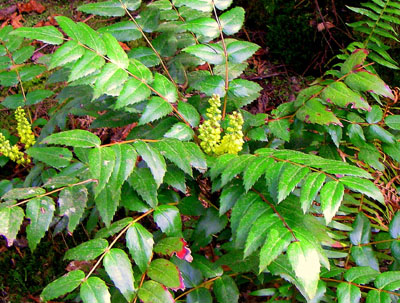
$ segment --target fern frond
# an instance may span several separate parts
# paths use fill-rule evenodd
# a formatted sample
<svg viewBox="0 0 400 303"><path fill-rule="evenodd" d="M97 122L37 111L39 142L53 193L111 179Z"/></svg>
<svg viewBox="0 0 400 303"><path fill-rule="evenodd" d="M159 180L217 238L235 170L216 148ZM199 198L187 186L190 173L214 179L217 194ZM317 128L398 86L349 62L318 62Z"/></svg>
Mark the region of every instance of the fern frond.
<svg viewBox="0 0 400 303"><path fill-rule="evenodd" d="M368 49L370 52L369 58L373 61L381 65L394 69L399 69L399 66L397 62L393 60L387 52L390 48L390 43L399 42L396 26L400 24L400 1L394 0L370 0L369 2L361 3L361 7L346 6L352 11L358 14L365 16L364 20L359 21L349 24L348 25L354 29L354 31L365 34L365 38L362 42L364 48Z"/></svg>

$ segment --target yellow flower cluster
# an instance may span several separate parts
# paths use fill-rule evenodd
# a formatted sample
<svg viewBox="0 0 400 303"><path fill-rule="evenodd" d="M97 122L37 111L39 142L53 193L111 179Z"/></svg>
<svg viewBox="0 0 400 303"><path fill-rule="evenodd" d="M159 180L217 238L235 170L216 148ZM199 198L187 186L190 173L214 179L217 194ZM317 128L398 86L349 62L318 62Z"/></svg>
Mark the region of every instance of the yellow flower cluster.
<svg viewBox="0 0 400 303"><path fill-rule="evenodd" d="M30 159L24 157L24 153L19 150L17 145L11 146L11 145L8 139L7 141L5 137L1 132L0 135L0 154L2 154L7 157L11 160L19 164L26 164L30 163Z"/></svg>
<svg viewBox="0 0 400 303"><path fill-rule="evenodd" d="M31 126L26 117L25 111L20 107L18 107L15 113L15 115L17 122L17 131L20 138L20 142L24 144L26 149L35 144L35 138L33 133L31 129ZM31 161L29 157L24 155L24 153L19 150L18 145L11 146L10 141L6 139L4 135L0 132L0 154L2 154L18 164L29 164Z"/></svg>
<svg viewBox="0 0 400 303"><path fill-rule="evenodd" d="M207 110L206 116L209 118L202 123L199 128L199 139L201 140L200 145L205 152L210 155L235 154L242 150L243 144L244 144L242 128L244 122L241 114L235 111L229 116L229 127L227 127L225 134L221 141L221 129L220 122L222 118L220 109L221 104L220 97L214 94L209 100L210 107Z"/></svg>
<svg viewBox="0 0 400 303"><path fill-rule="evenodd" d="M31 129L31 126L26 117L26 114L24 110L20 107L18 107L15 113L15 115L17 122L17 131L19 135L21 143L25 144L25 149L26 149L35 144L35 138L33 133Z"/></svg>

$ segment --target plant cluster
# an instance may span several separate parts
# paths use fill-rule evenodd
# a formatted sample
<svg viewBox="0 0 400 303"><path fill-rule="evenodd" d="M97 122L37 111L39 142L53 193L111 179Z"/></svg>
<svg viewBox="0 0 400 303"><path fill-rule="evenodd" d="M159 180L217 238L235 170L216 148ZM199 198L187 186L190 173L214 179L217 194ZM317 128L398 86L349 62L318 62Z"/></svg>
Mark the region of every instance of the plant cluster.
<svg viewBox="0 0 400 303"><path fill-rule="evenodd" d="M10 109L34 105L53 94L45 90L24 92L27 70L34 76L46 69L52 72L49 81L66 85L56 97L58 103L36 141L27 130L29 125L18 108L18 128L33 164L24 182L0 181L0 233L11 247L20 232L26 235L29 247L34 252L48 230L69 235L82 228L90 238L65 251L64 260L89 263L89 268L75 267L46 286L40 294L43 301L54 301L65 295L70 301L107 303L112 302L238 302L244 288L253 290L252 296L267 297L270 302L360 302L362 296L368 303L396 301L400 285L400 214L395 203L399 155L400 115L396 115L398 92L390 89L371 68L374 59L367 45L344 54L339 63L322 78L301 92L295 101L280 105L270 114L252 114L242 108L258 98L262 86L240 77L258 46L250 42L229 38L242 28L245 11L239 7L231 7L232 0L157 0L145 5L138 0L113 0L82 5L79 9L85 13L116 18L116 23L94 30L86 24L61 16L56 17L58 27L0 29L1 83L10 87L14 93L0 104ZM70 114L95 118L89 128L134 126L123 142L104 142L89 130L67 129ZM42 60L42 65L16 60L15 52L31 53L32 47L23 45L24 39L34 39L59 48ZM147 44L126 52L119 43L140 40ZM376 4L396 1L373 0ZM24 222L27 230L19 232Z"/></svg>

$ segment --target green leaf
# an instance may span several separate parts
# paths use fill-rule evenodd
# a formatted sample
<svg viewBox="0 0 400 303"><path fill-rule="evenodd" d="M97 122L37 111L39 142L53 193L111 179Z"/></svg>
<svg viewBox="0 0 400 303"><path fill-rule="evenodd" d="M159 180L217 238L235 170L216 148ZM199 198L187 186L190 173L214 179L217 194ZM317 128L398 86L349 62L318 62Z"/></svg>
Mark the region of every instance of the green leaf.
<svg viewBox="0 0 400 303"><path fill-rule="evenodd" d="M235 204L240 197L244 192L242 186L240 186L240 183L233 182L229 185L224 187L220 196L220 205L219 212L220 216L221 216L231 209Z"/></svg>
<svg viewBox="0 0 400 303"><path fill-rule="evenodd" d="M258 84L254 82L243 79L234 79L236 80L232 80L229 84L229 88L228 93L236 97L248 97L250 101L255 100L259 95L259 93L262 89L262 87Z"/></svg>
<svg viewBox="0 0 400 303"><path fill-rule="evenodd" d="M67 251L64 256L64 260L70 260L87 261L96 259L100 255L105 252L108 246L107 240L100 238L96 239L90 240L68 250Z"/></svg>
<svg viewBox="0 0 400 303"><path fill-rule="evenodd" d="M164 156L178 167L183 171L192 177L192 169L190 165L190 154L186 149L184 143L176 139L164 139L166 140L161 140L155 143L156 148L160 151L163 156Z"/></svg>
<svg viewBox="0 0 400 303"><path fill-rule="evenodd" d="M165 259L157 259L152 261L147 271L148 276L153 280L163 284L167 287L175 290L184 288L183 281L180 273L178 267L171 262Z"/></svg>
<svg viewBox="0 0 400 303"><path fill-rule="evenodd" d="M142 37L141 33L140 32L136 26L132 21L122 21L120 22L114 23L105 27L98 29L98 32L103 33L108 33L112 35L119 41L124 42L133 41L138 39Z"/></svg>
<svg viewBox="0 0 400 303"><path fill-rule="evenodd" d="M143 159L146 163L150 169L157 184L157 186L160 186L163 180L164 175L166 171L166 164L164 158L159 151L143 141L137 141L133 144L138 153Z"/></svg>
<svg viewBox="0 0 400 303"><path fill-rule="evenodd" d="M390 297L390 294L376 290L372 290L370 291L369 291L366 299L366 303L391 303L392 301Z"/></svg>
<svg viewBox="0 0 400 303"><path fill-rule="evenodd" d="M115 159L116 159L114 168L111 176L109 182L108 187L116 191L120 190L123 184L131 174L135 167L137 158L137 153L131 145L125 144L118 144L111 147L115 154Z"/></svg>
<svg viewBox="0 0 400 303"><path fill-rule="evenodd" d="M229 167L228 167L222 172L221 179L221 186L225 185L244 170L247 166L249 161L253 159L255 157L252 155L241 155L240 157L233 159L230 163Z"/></svg>
<svg viewBox="0 0 400 303"><path fill-rule="evenodd" d="M104 267L107 273L115 285L119 290L128 302L132 301L135 293L133 272L131 263L126 253L122 249L114 248L105 254L103 262Z"/></svg>
<svg viewBox="0 0 400 303"><path fill-rule="evenodd" d="M85 277L85 273L80 270L74 270L52 282L45 287L42 292L40 296L42 300L47 301L51 300L68 293L71 292L79 286L83 281Z"/></svg>
<svg viewBox="0 0 400 303"><path fill-rule="evenodd" d="M77 60L83 56L85 52L85 49L74 40L72 40L67 42L57 49L54 53L51 58L49 69L52 69L59 66L63 66L69 63Z"/></svg>
<svg viewBox="0 0 400 303"><path fill-rule="evenodd" d="M202 275L207 279L210 279L216 277L222 276L224 271L223 271L222 267L212 262L205 257L201 255L195 255L194 258L193 262L193 266L201 271Z"/></svg>
<svg viewBox="0 0 400 303"><path fill-rule="evenodd" d="M322 188L320 194L321 206L325 219L326 224L329 224L339 208L343 199L344 193L344 188L343 184L338 181L332 181L326 183Z"/></svg>
<svg viewBox="0 0 400 303"><path fill-rule="evenodd" d="M192 127L197 127L199 124L200 120L200 116L198 112L194 106L189 103L181 101L179 101L177 107L180 114L189 122Z"/></svg>
<svg viewBox="0 0 400 303"><path fill-rule="evenodd" d="M31 147L25 152L31 157L47 164L54 167L59 168L65 167L69 165L72 158L72 153L68 149L59 147Z"/></svg>
<svg viewBox="0 0 400 303"><path fill-rule="evenodd" d="M145 303L174 303L175 301L172 296L167 289L160 284L154 281L150 280L151 281L146 281L143 285L139 290L138 295L140 299L141 300Z"/></svg>
<svg viewBox="0 0 400 303"><path fill-rule="evenodd" d="M357 49L350 55L342 65L341 68L341 73L344 75L352 71L353 70L358 68L362 66L365 60L368 55L368 51L365 49Z"/></svg>
<svg viewBox="0 0 400 303"><path fill-rule="evenodd" d="M355 245L364 244L369 243L371 234L371 226L369 221L367 217L362 213L358 213L356 219L353 224L353 230L350 234L350 239L352 244Z"/></svg>
<svg viewBox="0 0 400 303"><path fill-rule="evenodd" d="M345 83L352 89L359 91L364 92L368 91L387 98L394 99L392 92L389 86L382 81L379 77L374 74L370 73L366 71L361 71L352 73L345 78Z"/></svg>
<svg viewBox="0 0 400 303"><path fill-rule="evenodd" d="M65 33L74 40L75 40L79 41L78 32L79 31L78 28L77 24L72 20L70 18L63 16L56 16L55 18L58 24Z"/></svg>
<svg viewBox="0 0 400 303"><path fill-rule="evenodd" d="M55 209L55 205L52 199L46 196L39 198L35 198L31 200L27 203L26 213L26 217L30 219L30 224L28 225L26 230L27 234L28 243L31 250L33 252L43 236L44 236L46 231L48 230L53 218L53 216Z"/></svg>
<svg viewBox="0 0 400 303"><path fill-rule="evenodd" d="M145 272L148 266L149 261L151 260L153 248L154 243L152 234L145 229L141 224L135 222L128 230L126 236L126 244L133 259L143 273Z"/></svg>
<svg viewBox="0 0 400 303"><path fill-rule="evenodd" d="M71 82L92 74L99 71L103 66L105 64L105 60L92 51L86 50L84 55L74 64L69 75L68 82Z"/></svg>
<svg viewBox="0 0 400 303"><path fill-rule="evenodd" d="M5 98L4 101L1 102L1 105L9 109L18 109L16 108L25 106L24 98L22 94L16 94L14 95L10 95Z"/></svg>
<svg viewBox="0 0 400 303"><path fill-rule="evenodd" d="M46 192L43 188L37 187L27 187L23 188L14 188L10 190L0 198L3 200L19 200L26 199L40 195L44 194Z"/></svg>
<svg viewBox="0 0 400 303"><path fill-rule="evenodd" d="M60 192L58 202L60 215L68 216L68 231L72 233L78 224L85 210L88 197L88 193L86 188L83 185L79 186L69 187L64 189Z"/></svg>
<svg viewBox="0 0 400 303"><path fill-rule="evenodd" d="M52 91L46 90L34 90L36 91L29 92L26 96L26 105L32 105L36 104L53 95L54 94Z"/></svg>
<svg viewBox="0 0 400 303"><path fill-rule="evenodd" d="M385 122L388 127L395 130L400 130L400 115L390 115L386 117L385 118Z"/></svg>
<svg viewBox="0 0 400 303"><path fill-rule="evenodd" d="M292 236L288 229L281 227L277 228L271 228L268 233L267 239L263 245L260 251L260 256L259 273L263 272L271 263L273 261L284 251L285 251L291 242L293 237Z"/></svg>
<svg viewBox="0 0 400 303"><path fill-rule="evenodd" d="M18 207L2 207L0 210L0 235L6 236L7 246L12 246L15 239L22 223L24 218L24 212L22 208Z"/></svg>
<svg viewBox="0 0 400 303"><path fill-rule="evenodd" d="M121 2L118 0L109 1L94 3L85 4L78 7L78 10L84 12L88 14L93 14L101 16L109 16L120 17L125 15L125 11L124 6L129 10L135 10L140 7L141 1L139 0L126 0Z"/></svg>
<svg viewBox="0 0 400 303"><path fill-rule="evenodd" d="M108 183L114 168L115 164L115 154L114 150L110 147L99 147L92 149L89 153L89 168L92 178L97 180L97 185L95 188L95 197L105 188Z"/></svg>
<svg viewBox="0 0 400 303"><path fill-rule="evenodd" d="M306 213L316 196L318 192L322 186L326 178L325 174L319 173L310 173L306 178L302 186L300 198L300 202L304 213Z"/></svg>
<svg viewBox="0 0 400 303"><path fill-rule="evenodd" d="M130 78L125 84L116 102L115 107L117 110L131 104L134 104L143 101L151 95L151 90L142 82L134 78ZM158 98L157 96L152 98Z"/></svg>
<svg viewBox="0 0 400 303"><path fill-rule="evenodd" d="M157 66L160 62L160 60L151 48L145 47L139 47L132 49L128 54L128 58L133 58L138 60L146 66L148 67Z"/></svg>
<svg viewBox="0 0 400 303"><path fill-rule="evenodd" d="M349 176L345 176L339 179L339 181L345 185L347 187L353 191L358 192L359 192L382 203L385 201L383 196L379 189L378 189L374 183L369 180L363 179L357 177Z"/></svg>
<svg viewBox="0 0 400 303"><path fill-rule="evenodd" d="M395 215L392 219L389 225L389 232L392 238L395 239L399 238L400 236L400 211L397 211Z"/></svg>
<svg viewBox="0 0 400 303"><path fill-rule="evenodd" d="M76 25L78 32L79 42L83 43L84 44L96 52L96 55L105 55L107 51L104 41L101 38L99 34L93 29L85 23L81 22L80 22L76 24Z"/></svg>
<svg viewBox="0 0 400 303"><path fill-rule="evenodd" d="M209 290L205 288L201 287L202 288L198 288L187 295L187 303L212 303L212 297Z"/></svg>
<svg viewBox="0 0 400 303"><path fill-rule="evenodd" d="M287 119L277 119L279 120L274 120L269 122L268 125L270 130L273 135L287 142L291 141L290 140L290 121Z"/></svg>
<svg viewBox="0 0 400 303"><path fill-rule="evenodd" d="M338 302L343 303L356 303L360 302L361 297L361 293L360 289L356 286L348 283L339 283L338 287L337 288L337 292Z"/></svg>
<svg viewBox="0 0 400 303"><path fill-rule="evenodd" d="M122 87L128 77L126 71L120 68L116 65L112 63L107 63L102 69L96 80L94 90L94 99L101 96L101 95L106 94L113 96L118 95L120 90L122 90Z"/></svg>
<svg viewBox="0 0 400 303"><path fill-rule="evenodd" d="M248 164L245 170L243 177L243 182L246 192L254 185L257 181L266 171L267 167L271 166L272 162L274 161L270 158L266 157L256 157L249 163Z"/></svg>
<svg viewBox="0 0 400 303"><path fill-rule="evenodd" d="M334 82L328 85L322 92L322 97L326 102L335 104L340 107L345 108L350 104L352 105L351 108L360 109L364 110L369 111L371 110L371 106L365 101L363 97L349 88L344 83L339 81L340 82Z"/></svg>
<svg viewBox="0 0 400 303"><path fill-rule="evenodd" d="M111 299L110 294L106 285L104 281L97 277L90 277L90 278L83 282L80 289L80 296L84 303L111 303Z"/></svg>
<svg viewBox="0 0 400 303"><path fill-rule="evenodd" d="M295 242L290 244L287 250L287 254L291 265L298 279L300 284L304 287L305 292L311 299L315 296L317 289L319 278L320 267L319 256L317 251L309 242L303 241Z"/></svg>
<svg viewBox="0 0 400 303"><path fill-rule="evenodd" d="M167 205L161 205L155 209L154 216L154 220L157 225L161 230L164 233L169 236L182 236L182 223L179 211L175 206Z"/></svg>
<svg viewBox="0 0 400 303"><path fill-rule="evenodd" d="M21 64L23 63L30 58L33 54L35 49L34 47L29 45L30 46L26 46L12 53L13 60L15 63L16 64Z"/></svg>
<svg viewBox="0 0 400 303"><path fill-rule="evenodd" d="M42 26L44 27L32 28L26 27L22 27L18 28L10 34L15 35L26 38L38 40L48 44L57 45L62 44L64 40L63 41L63 36L61 32L60 32L53 26Z"/></svg>
<svg viewBox="0 0 400 303"><path fill-rule="evenodd" d="M193 88L200 91L205 93L208 96L212 96L213 94L217 94L221 97L225 97L225 81L223 77L222 76L214 75L208 75L201 81L197 82L193 84Z"/></svg>
<svg viewBox="0 0 400 303"><path fill-rule="evenodd" d="M325 106L321 102L322 100L318 98L313 98L308 101L298 110L296 114L297 118L307 123L313 123L323 125L327 125L331 124L338 125L342 126L342 124L334 114Z"/></svg>
<svg viewBox="0 0 400 303"><path fill-rule="evenodd" d="M279 178L278 189L278 203L282 202L295 188L298 183L308 174L309 170L307 167L304 167L290 164L286 164L282 174L281 174Z"/></svg>
<svg viewBox="0 0 400 303"><path fill-rule="evenodd" d="M20 77L22 82L30 81L31 80L43 73L46 69L44 66L36 65L26 66L25 64L19 71Z"/></svg>
<svg viewBox="0 0 400 303"><path fill-rule="evenodd" d="M157 189L158 187L153 176L148 168L136 168L130 176L128 180L130 184L149 206L153 208L158 204L157 195Z"/></svg>
<svg viewBox="0 0 400 303"><path fill-rule="evenodd" d="M172 165L168 165L167 171L164 177L164 182L168 185L169 185L177 189L183 193L186 193L185 175L183 171L179 169Z"/></svg>
<svg viewBox="0 0 400 303"><path fill-rule="evenodd" d="M383 143L394 144L396 140L395 136L381 127L377 125L370 125L368 128L368 132L370 136L370 137L381 140Z"/></svg>
<svg viewBox="0 0 400 303"><path fill-rule="evenodd" d="M108 186L102 190L98 192L96 187L97 196L95 198L95 203L98 211L103 221L108 228L117 210L120 201L121 195L121 188L114 190Z"/></svg>
<svg viewBox="0 0 400 303"><path fill-rule="evenodd" d="M158 73L156 73L154 79L153 86L154 90L161 94L163 96L169 101L167 102L173 103L177 101L178 95L176 88L172 82L170 81L164 76Z"/></svg>
<svg viewBox="0 0 400 303"><path fill-rule="evenodd" d="M241 7L236 7L224 13L219 17L223 32L228 35L232 35L238 32L241 28L244 22L245 10Z"/></svg>
<svg viewBox="0 0 400 303"><path fill-rule="evenodd" d="M381 273L376 279L374 283L377 288L382 289L389 291L395 291L399 289L400 287L400 271L389 271L387 272Z"/></svg>
<svg viewBox="0 0 400 303"><path fill-rule="evenodd" d="M227 47L227 51L229 60L233 63L241 63L245 61L253 55L260 47L257 45L253 43L245 41L235 41L233 42L228 44Z"/></svg>
<svg viewBox="0 0 400 303"><path fill-rule="evenodd" d="M200 172L203 173L207 170L207 165L205 157L203 153L198 145L192 142L187 142L189 143L185 143L185 146L191 156L190 165L195 168Z"/></svg>
<svg viewBox="0 0 400 303"><path fill-rule="evenodd" d="M367 113L366 118L367 122L372 124L380 122L383 118L383 112L379 105L373 105L370 112Z"/></svg>
<svg viewBox="0 0 400 303"><path fill-rule="evenodd" d="M196 44L183 49L182 51L186 52L195 56L211 64L217 64L217 65L225 63L224 52L222 48L222 47L217 44Z"/></svg>
<svg viewBox="0 0 400 303"><path fill-rule="evenodd" d="M207 17L200 17L186 22L186 26L187 30L192 32L198 35L204 36L208 38L208 40L215 38L219 35L219 31L218 24L213 18Z"/></svg>
<svg viewBox="0 0 400 303"><path fill-rule="evenodd" d="M375 279L380 273L377 271L369 267L351 267L344 275L345 280L351 282L358 284L367 284L375 280Z"/></svg>
<svg viewBox="0 0 400 303"><path fill-rule="evenodd" d="M137 77L142 81L146 83L151 83L153 80L153 75L151 71L150 71L148 67L138 60L134 59L130 59L129 61L129 65L128 69L133 75Z"/></svg>
<svg viewBox="0 0 400 303"><path fill-rule="evenodd" d="M40 144L53 144L70 146L75 147L82 147L86 148L93 147L99 147L101 143L100 139L95 135L87 131L83 130L75 129L77 130L71 130L53 134L47 137L40 142Z"/></svg>
<svg viewBox="0 0 400 303"><path fill-rule="evenodd" d="M152 97L148 103L139 121L139 125L143 125L149 123L166 116L166 115L170 114L173 110L173 109L170 103L159 97Z"/></svg>
<svg viewBox="0 0 400 303"><path fill-rule="evenodd" d="M231 5L233 1L231 0L214 0L214 4L217 9L221 10L225 10Z"/></svg>
<svg viewBox="0 0 400 303"><path fill-rule="evenodd" d="M115 38L110 34L109 33L105 33L102 37L106 47L107 51L107 55L112 62L112 63L116 64L119 68L124 69L128 68L129 62L128 56L119 44L116 38Z"/></svg>
<svg viewBox="0 0 400 303"><path fill-rule="evenodd" d="M182 122L179 122L175 124L164 134L164 137L169 138L173 138L177 139L181 141L188 141L192 140L194 136L194 132L191 127Z"/></svg>
<svg viewBox="0 0 400 303"><path fill-rule="evenodd" d="M213 290L216 297L219 303L234 303L239 301L239 291L237 286L233 279L229 276L225 275L215 281L213 285Z"/></svg>

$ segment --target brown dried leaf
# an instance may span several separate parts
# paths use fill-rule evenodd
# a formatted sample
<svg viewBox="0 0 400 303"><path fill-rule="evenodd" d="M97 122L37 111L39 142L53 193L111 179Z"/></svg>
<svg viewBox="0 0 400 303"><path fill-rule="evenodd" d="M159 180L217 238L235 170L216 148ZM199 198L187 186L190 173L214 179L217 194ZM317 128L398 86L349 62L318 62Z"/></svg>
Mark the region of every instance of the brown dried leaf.
<svg viewBox="0 0 400 303"><path fill-rule="evenodd" d="M19 13L27 12L25 13L35 12L40 14L44 12L46 9L42 4L34 0L31 0L27 3L21 3L17 4L18 8L18 10L21 12Z"/></svg>
<svg viewBox="0 0 400 303"><path fill-rule="evenodd" d="M13 28L15 29L23 26L23 23L22 25L21 21L25 21L22 16L23 15L18 15L17 12L16 12L11 15L10 22Z"/></svg>

